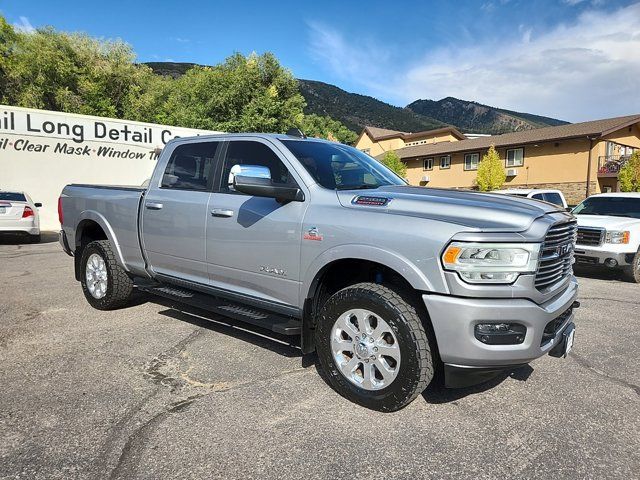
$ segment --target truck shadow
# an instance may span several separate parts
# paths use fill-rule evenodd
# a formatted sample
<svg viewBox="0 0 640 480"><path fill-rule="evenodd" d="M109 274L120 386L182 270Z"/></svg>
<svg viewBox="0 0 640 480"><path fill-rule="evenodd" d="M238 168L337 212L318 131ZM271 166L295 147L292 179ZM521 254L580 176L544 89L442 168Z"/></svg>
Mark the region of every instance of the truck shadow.
<svg viewBox="0 0 640 480"><path fill-rule="evenodd" d="M526 382L534 370L529 364L521 367L499 373L490 379L482 383L468 387L462 388L445 388L442 379L438 378L423 392L422 396L427 403L434 404L438 404L451 403L468 396L484 392L489 390L499 385L507 379L510 378L520 381Z"/></svg>
<svg viewBox="0 0 640 480"><path fill-rule="evenodd" d="M622 278L622 272L616 269L596 268L591 268L582 266L578 267L574 266L574 273L578 278L582 277L603 280L607 280L624 281Z"/></svg>
<svg viewBox="0 0 640 480"><path fill-rule="evenodd" d="M280 335L268 330L241 322L209 311L171 301L165 298L146 295L146 301L163 306L168 308L158 312L159 314L225 335L230 336L287 357L302 357L301 351L293 340L297 340L297 337L291 337Z"/></svg>

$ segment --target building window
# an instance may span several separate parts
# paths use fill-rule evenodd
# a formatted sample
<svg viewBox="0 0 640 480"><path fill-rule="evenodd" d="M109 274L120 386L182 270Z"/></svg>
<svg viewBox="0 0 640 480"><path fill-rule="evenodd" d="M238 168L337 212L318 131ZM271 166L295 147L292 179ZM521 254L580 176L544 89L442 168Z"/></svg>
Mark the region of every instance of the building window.
<svg viewBox="0 0 640 480"><path fill-rule="evenodd" d="M425 158L424 161L423 170L432 170L433 168L434 162L434 158L430 157L432 158Z"/></svg>
<svg viewBox="0 0 640 480"><path fill-rule="evenodd" d="M447 156L441 156L440 159L440 169L449 169L451 164L451 159L450 155L445 155Z"/></svg>
<svg viewBox="0 0 640 480"><path fill-rule="evenodd" d="M479 161L479 153L469 153L464 155L464 170L477 170Z"/></svg>
<svg viewBox="0 0 640 480"><path fill-rule="evenodd" d="M506 154L506 167L516 167L523 166L524 158L524 148L517 148L515 149L507 149Z"/></svg>

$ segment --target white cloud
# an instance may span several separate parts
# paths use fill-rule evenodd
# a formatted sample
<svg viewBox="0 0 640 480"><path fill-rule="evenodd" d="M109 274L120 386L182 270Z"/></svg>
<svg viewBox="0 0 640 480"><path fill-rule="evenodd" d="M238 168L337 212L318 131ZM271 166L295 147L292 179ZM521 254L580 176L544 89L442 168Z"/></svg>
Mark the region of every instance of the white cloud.
<svg viewBox="0 0 640 480"><path fill-rule="evenodd" d="M28 18L24 16L20 16L19 18L19 22L15 22L14 21L13 26L17 31L25 33L32 33L36 31L35 27L33 27Z"/></svg>
<svg viewBox="0 0 640 480"><path fill-rule="evenodd" d="M176 37L173 39L179 43L189 43L191 39L179 37Z"/></svg>
<svg viewBox="0 0 640 480"><path fill-rule="evenodd" d="M611 12L596 10L585 11L571 24L560 24L552 30L533 34L523 26L515 38L504 38L500 43L480 41L466 47L442 48L429 53L421 59L404 67L405 59L399 59L395 62L380 59L375 48L365 51L361 46L353 45L334 31L327 38L318 37L312 50L323 52L322 56L335 73L353 81L367 77L379 80L360 82L374 94L398 103L406 103L419 98L437 99L450 96L515 110L552 116L572 121L576 121L640 112L640 97L637 80L640 76L640 2ZM393 76L387 72L399 72Z"/></svg>

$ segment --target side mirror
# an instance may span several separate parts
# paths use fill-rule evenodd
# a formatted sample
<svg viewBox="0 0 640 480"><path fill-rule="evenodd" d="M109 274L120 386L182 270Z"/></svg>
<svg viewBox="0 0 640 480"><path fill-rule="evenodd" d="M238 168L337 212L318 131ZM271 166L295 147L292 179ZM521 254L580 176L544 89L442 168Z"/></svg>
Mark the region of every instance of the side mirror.
<svg viewBox="0 0 640 480"><path fill-rule="evenodd" d="M42 203L38 202L34 203L34 205L37 209L38 208L42 207Z"/></svg>
<svg viewBox="0 0 640 480"><path fill-rule="evenodd" d="M271 179L271 173L269 168L264 166L254 165L242 165L236 164L231 168L228 179L228 187L231 191L235 189L234 182L235 178L237 175L249 177L267 179Z"/></svg>
<svg viewBox="0 0 640 480"><path fill-rule="evenodd" d="M233 186L239 192L254 196L261 197L273 198L280 202L297 201L304 201L304 194L301 189L296 186L287 186L274 184L271 178L264 178L240 175L235 175Z"/></svg>

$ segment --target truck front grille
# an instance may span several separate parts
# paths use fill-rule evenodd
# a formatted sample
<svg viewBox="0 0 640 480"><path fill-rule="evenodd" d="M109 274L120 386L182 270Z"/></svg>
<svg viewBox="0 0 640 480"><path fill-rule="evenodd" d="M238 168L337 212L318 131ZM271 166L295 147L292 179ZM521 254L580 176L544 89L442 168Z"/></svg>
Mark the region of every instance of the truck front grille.
<svg viewBox="0 0 640 480"><path fill-rule="evenodd" d="M604 240L605 230L601 228L589 227L578 227L577 232L577 239L576 243L579 245L592 246L601 246Z"/></svg>
<svg viewBox="0 0 640 480"><path fill-rule="evenodd" d="M535 279L535 285L538 290L544 290L549 288L563 279L572 272L573 257L576 238L577 225L575 221L553 225L548 231L542 246L540 259Z"/></svg>

